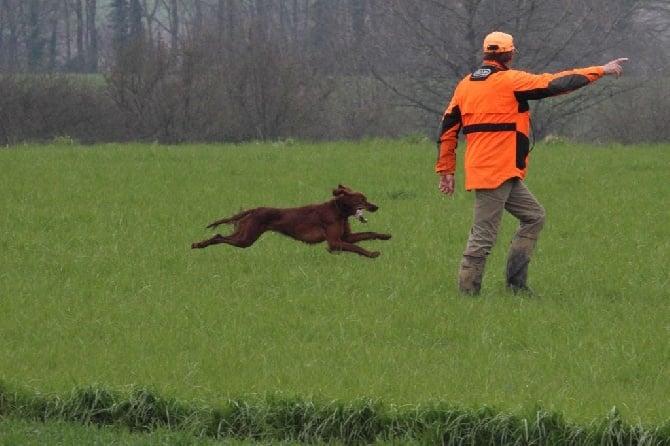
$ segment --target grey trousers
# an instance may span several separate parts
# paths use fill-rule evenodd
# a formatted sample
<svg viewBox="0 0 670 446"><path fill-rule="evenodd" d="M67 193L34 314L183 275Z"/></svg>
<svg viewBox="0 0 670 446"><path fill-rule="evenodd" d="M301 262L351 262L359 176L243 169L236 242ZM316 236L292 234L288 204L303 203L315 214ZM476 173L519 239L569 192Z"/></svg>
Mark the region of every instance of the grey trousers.
<svg viewBox="0 0 670 446"><path fill-rule="evenodd" d="M476 190L473 221L466 248L463 255L473 257L485 257L489 255L496 241L504 210L519 220L519 226L514 236L536 239L543 227L545 219L545 210L522 181L516 177L505 182L496 189L480 189Z"/></svg>

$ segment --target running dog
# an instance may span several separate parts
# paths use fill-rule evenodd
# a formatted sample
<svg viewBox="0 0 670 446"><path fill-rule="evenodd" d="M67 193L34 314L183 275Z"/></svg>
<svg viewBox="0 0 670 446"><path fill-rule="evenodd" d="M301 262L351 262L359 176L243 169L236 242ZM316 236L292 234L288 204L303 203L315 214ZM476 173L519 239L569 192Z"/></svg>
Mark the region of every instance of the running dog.
<svg viewBox="0 0 670 446"><path fill-rule="evenodd" d="M292 208L259 207L243 211L233 216L217 220L206 227L215 228L222 224L234 224L234 232L227 236L218 234L208 239L192 243L191 248L205 248L211 245L223 243L242 248L250 247L265 231L273 231L309 244L314 244L326 241L328 251L332 253L344 251L353 252L366 257L375 258L381 254L377 251L368 251L355 243L366 240L387 240L391 238L390 234L371 232L352 233L348 218L354 216L364 223L367 222L362 211L374 212L378 210L378 206L368 201L365 195L341 184L331 192L334 198L327 202Z"/></svg>

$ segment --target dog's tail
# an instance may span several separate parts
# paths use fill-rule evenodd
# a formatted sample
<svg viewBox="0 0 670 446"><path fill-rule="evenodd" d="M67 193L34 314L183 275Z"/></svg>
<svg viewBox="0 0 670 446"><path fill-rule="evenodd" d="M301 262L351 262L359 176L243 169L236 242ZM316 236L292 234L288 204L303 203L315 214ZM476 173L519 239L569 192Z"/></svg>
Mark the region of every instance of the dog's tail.
<svg viewBox="0 0 670 446"><path fill-rule="evenodd" d="M206 227L207 229L214 228L222 224L236 223L254 210L247 210L239 213L235 215L218 220L210 224Z"/></svg>

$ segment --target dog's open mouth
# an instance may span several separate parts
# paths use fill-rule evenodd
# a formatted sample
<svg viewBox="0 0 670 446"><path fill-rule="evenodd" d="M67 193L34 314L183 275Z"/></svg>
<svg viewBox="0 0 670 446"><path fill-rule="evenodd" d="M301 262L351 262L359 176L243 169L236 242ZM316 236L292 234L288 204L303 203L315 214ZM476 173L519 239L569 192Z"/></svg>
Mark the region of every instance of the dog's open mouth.
<svg viewBox="0 0 670 446"><path fill-rule="evenodd" d="M363 209L357 209L355 215L355 216L359 221L363 223L367 223L368 220L366 218L363 213Z"/></svg>

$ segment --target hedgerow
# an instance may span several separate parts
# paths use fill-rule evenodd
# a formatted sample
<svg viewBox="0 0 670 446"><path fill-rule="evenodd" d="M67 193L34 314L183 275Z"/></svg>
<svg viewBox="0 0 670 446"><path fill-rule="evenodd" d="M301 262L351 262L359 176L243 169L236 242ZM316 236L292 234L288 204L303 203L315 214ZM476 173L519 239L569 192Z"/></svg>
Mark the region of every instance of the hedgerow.
<svg viewBox="0 0 670 446"><path fill-rule="evenodd" d="M136 432L150 432L160 429L187 432L198 438L231 439L267 442L337 443L352 445L390 442L455 445L465 444L528 445L670 445L670 421L654 428L627 423L614 407L602 420L595 420L587 425L579 425L566 420L560 413L547 411L537 407L524 414L506 414L489 407L463 408L441 402L422 405L393 405L374 399L362 399L351 402L313 400L276 394L250 400L230 399L218 407L197 403L189 403L163 397L146 388L135 387L127 391L110 390L98 385L72 390L68 395L44 394L33 391L11 389L0 381L0 419L8 417L39 422L60 421L95 426L113 426Z"/></svg>

